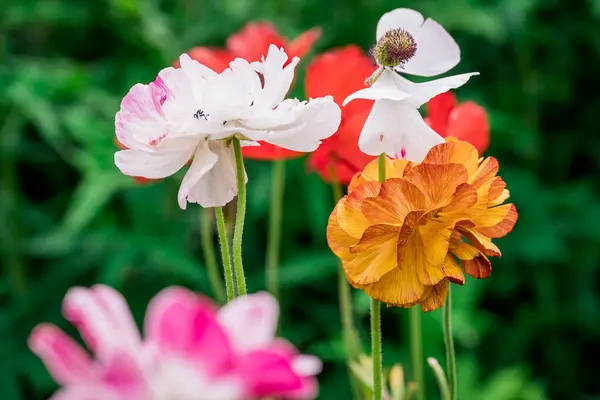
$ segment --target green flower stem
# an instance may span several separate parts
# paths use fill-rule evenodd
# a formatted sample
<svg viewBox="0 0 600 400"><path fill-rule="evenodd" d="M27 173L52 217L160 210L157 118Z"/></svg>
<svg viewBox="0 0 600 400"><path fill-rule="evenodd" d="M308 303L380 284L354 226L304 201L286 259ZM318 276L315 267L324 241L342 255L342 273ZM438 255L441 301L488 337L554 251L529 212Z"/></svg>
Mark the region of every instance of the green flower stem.
<svg viewBox="0 0 600 400"><path fill-rule="evenodd" d="M338 291L343 340L345 347L346 362L348 367L350 381L354 399L361 399L359 385L351 368L351 362L357 359L361 351L361 345L359 335L355 328L352 305L351 289L344 272L343 265L339 261L338 272ZM331 171L333 194L335 205L343 196L342 187L333 170Z"/></svg>
<svg viewBox="0 0 600 400"><path fill-rule="evenodd" d="M237 287L237 296L247 295L246 281L242 261L242 240L245 217L246 205L246 196L245 173L240 142L235 136L232 140L235 154L238 188L237 209L233 241L233 250L234 270Z"/></svg>
<svg viewBox="0 0 600 400"><path fill-rule="evenodd" d="M454 345L453 341L451 307L452 307L451 294L451 288L449 286L446 300L443 309L443 317L444 339L446 350L446 359L450 390L450 400L457 400L457 379L456 362Z"/></svg>
<svg viewBox="0 0 600 400"><path fill-rule="evenodd" d="M232 267L231 256L229 247L229 243L226 226L223 209L222 207L217 207L215 210L220 247L224 271L227 300L230 301L236 297L236 293L234 285L234 272Z"/></svg>
<svg viewBox="0 0 600 400"><path fill-rule="evenodd" d="M442 368L436 359L432 358L428 358L428 362L433 371L437 381L440 392L441 400L451 400L450 393L450 389L446 377Z"/></svg>
<svg viewBox="0 0 600 400"><path fill-rule="evenodd" d="M413 373L413 378L417 385L416 392L416 396L417 400L425 400L424 370L423 355L422 332L422 324L421 320L422 316L422 312L420 308L414 305L410 310L410 337L411 353Z"/></svg>
<svg viewBox="0 0 600 400"><path fill-rule="evenodd" d="M279 259L281 239L281 230L285 182L285 160L277 160L273 163L272 172L272 181L268 239L267 245L266 268L266 288L275 298L279 299Z"/></svg>
<svg viewBox="0 0 600 400"><path fill-rule="evenodd" d="M216 257L212 235L213 235L213 225L210 210L202 207L200 217L200 234L201 244L210 285L215 298L222 304L225 300L225 293L222 280L220 276L218 263Z"/></svg>
<svg viewBox="0 0 600 400"><path fill-rule="evenodd" d="M371 298L370 308L371 320L371 336L373 371L373 400L382 400L382 339L381 328L380 305L379 301ZM378 163L379 181L382 182L385 180L386 170L385 161L386 161L384 153L379 156Z"/></svg>

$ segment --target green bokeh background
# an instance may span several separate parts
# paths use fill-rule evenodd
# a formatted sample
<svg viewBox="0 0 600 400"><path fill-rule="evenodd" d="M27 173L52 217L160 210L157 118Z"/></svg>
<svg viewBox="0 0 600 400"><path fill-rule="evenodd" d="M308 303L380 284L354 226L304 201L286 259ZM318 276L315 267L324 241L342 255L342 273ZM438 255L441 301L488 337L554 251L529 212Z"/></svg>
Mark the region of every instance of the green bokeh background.
<svg viewBox="0 0 600 400"><path fill-rule="evenodd" d="M0 7L0 257L0 399L46 399L56 388L40 362L26 347L26 337L36 323L50 320L75 333L60 317L60 302L68 287L103 282L123 291L140 321L149 298L166 285L179 284L210 294L199 244L200 207L191 204L185 212L177 208L176 193L181 176L138 188L113 165L114 115L124 94L136 82L147 82L186 49L196 45L222 45L227 36L251 20L272 20L286 37L294 37L310 27L321 26L324 34L312 53L352 43L369 48L379 15L396 7L412 7L441 22L462 46L462 62L452 73L478 71L482 73L457 92L460 99L473 99L486 107L491 118L492 138L488 155L496 156L521 216L513 233L497 242L505 256L495 261L492 277L484 281L468 280L466 286L454 289L455 340L459 356L460 399L467 400L600 400L600 322L598 265L600 257L600 140L599 129L600 1L520 0L146 0L2 0ZM326 366L320 380L322 399L349 399L337 306L336 261L326 245L325 229L332 202L331 189L306 167L304 158L288 162L282 248L282 333L303 350L321 356ZM271 165L266 162L247 162L249 199L244 245L249 290L262 290ZM383 310L384 364L403 363L410 378L407 348L407 310ZM424 315L425 354L444 360L440 310ZM361 293L353 293L363 341L368 350L368 299ZM432 374L428 371L428 399L438 399ZM294 95L303 97L303 62Z"/></svg>

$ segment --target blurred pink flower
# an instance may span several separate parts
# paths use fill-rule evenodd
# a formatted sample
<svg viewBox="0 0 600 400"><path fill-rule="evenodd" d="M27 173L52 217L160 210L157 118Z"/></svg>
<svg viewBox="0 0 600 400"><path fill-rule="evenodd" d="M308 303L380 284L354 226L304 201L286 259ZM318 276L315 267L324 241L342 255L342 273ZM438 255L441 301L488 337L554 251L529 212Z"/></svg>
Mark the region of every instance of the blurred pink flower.
<svg viewBox="0 0 600 400"><path fill-rule="evenodd" d="M182 400L232 400L268 397L303 399L314 399L317 394L316 374L320 372L321 364L317 357L300 355L292 345L275 337L278 314L278 305L272 296L264 292L238 298L217 311L207 298L178 287L167 288L155 296L149 304L144 323L143 340L122 294L107 286L98 285L91 288L73 288L66 295L63 305L63 315L78 328L84 341L93 354L93 358L72 339L53 324L43 324L36 326L29 339L29 345L33 352L41 358L52 376L62 387L51 399L56 400L159 400L176 398Z"/></svg>

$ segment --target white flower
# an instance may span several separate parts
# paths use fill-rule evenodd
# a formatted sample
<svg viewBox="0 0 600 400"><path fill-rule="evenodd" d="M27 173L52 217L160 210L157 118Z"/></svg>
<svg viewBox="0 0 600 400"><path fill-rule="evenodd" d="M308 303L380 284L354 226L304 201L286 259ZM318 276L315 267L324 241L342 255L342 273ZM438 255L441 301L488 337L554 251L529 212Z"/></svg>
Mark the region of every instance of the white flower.
<svg viewBox="0 0 600 400"><path fill-rule="evenodd" d="M436 95L461 86L472 76L479 73L463 74L430 81L423 83L413 83L396 72L401 72L429 77L443 73L455 66L460 61L460 51L457 44L441 25L430 19L424 20L423 16L416 11L408 9L397 9L382 15L377 27L377 36L378 42L372 52L381 68L373 75L374 83L369 87L358 91L345 98L344 105L355 99L364 99L375 100L372 110L364 126L359 139L359 148L369 156L384 153L392 157L404 157L412 161L421 162L431 147L444 141L438 134L425 123L417 109Z"/></svg>
<svg viewBox="0 0 600 400"><path fill-rule="evenodd" d="M293 99L284 100L294 76L294 68L300 60L296 57L284 68L288 57L283 50L271 44L267 57L260 62L250 63L240 58L230 63L230 68L218 74L185 55L180 56L181 69L167 68L161 71L156 80L148 85L136 84L124 98L116 118L116 130L119 141L128 148L115 154L115 161L120 170L127 175L156 179L172 175L194 158L180 186L178 200L181 208L185 209L187 202L198 203L204 207L223 206L237 196L237 181L234 154L230 139L235 136L241 140L243 145L258 145L257 141L263 141L292 150L307 152L315 150L324 139L332 135L338 128L342 113L330 96L303 102Z"/></svg>

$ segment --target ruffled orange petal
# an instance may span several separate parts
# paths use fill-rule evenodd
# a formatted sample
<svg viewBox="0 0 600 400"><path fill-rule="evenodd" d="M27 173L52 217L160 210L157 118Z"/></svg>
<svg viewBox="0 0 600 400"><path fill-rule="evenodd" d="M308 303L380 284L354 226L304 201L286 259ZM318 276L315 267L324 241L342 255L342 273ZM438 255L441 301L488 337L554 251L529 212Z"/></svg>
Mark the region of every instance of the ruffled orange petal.
<svg viewBox="0 0 600 400"><path fill-rule="evenodd" d="M487 183L493 180L496 176L498 172L499 168L499 164L497 160L493 157L488 157L480 164L474 177L470 183L477 189Z"/></svg>
<svg viewBox="0 0 600 400"><path fill-rule="evenodd" d="M377 283L361 286L367 295L379 301L389 304L399 306L407 306L417 302L420 300L425 290L425 286L420 283L417 276L416 268L410 265L406 268L395 268L381 278Z"/></svg>
<svg viewBox="0 0 600 400"><path fill-rule="evenodd" d="M422 163L438 164L441 165L454 163L463 165L467 170L469 178L474 177L478 166L478 155L477 151L470 143L459 141L453 138L448 138L445 143L434 146L428 153Z"/></svg>
<svg viewBox="0 0 600 400"><path fill-rule="evenodd" d="M365 230L372 224L363 214L361 210L362 204L365 199L377 196L378 195L381 184L375 181L376 182L367 182L357 188L346 197L346 201L342 204L340 206L337 213L337 221L341 229L342 229L349 235L360 240Z"/></svg>
<svg viewBox="0 0 600 400"><path fill-rule="evenodd" d="M491 239L474 229L464 227L460 227L459 231L468 239L472 246L476 247L480 252L489 256L501 256L501 253L498 247L492 243Z"/></svg>
<svg viewBox="0 0 600 400"><path fill-rule="evenodd" d="M486 224L501 217L501 221L491 226L484 225L482 217L481 224L477 224L477 230L482 234L492 238L499 238L504 236L512 230L518 218L518 214L515 205L511 203L505 205L494 207L489 210L490 218L485 220Z"/></svg>
<svg viewBox="0 0 600 400"><path fill-rule="evenodd" d="M378 159L375 159L366 165L362 171L355 175L348 188L352 192L356 187L365 182L372 181L378 181L379 172ZM412 165L413 164L405 159L391 159L385 156L386 172L386 179L401 178L404 176L405 172L409 170Z"/></svg>
<svg viewBox="0 0 600 400"><path fill-rule="evenodd" d="M463 260L462 263L463 268L466 274L478 279L485 279L491 275L491 264L489 260L485 255L480 254L472 260Z"/></svg>
<svg viewBox="0 0 600 400"><path fill-rule="evenodd" d="M354 257L349 259L345 264L345 270L349 279L360 285L375 283L384 275L397 267L396 254L396 245L399 228L387 225L375 225L368 228L357 245L350 247L350 252Z"/></svg>
<svg viewBox="0 0 600 400"><path fill-rule="evenodd" d="M420 164L410 169L405 175L405 179L415 185L424 193L427 198L427 209L433 209L446 206L452 202L452 198L458 186L467 181L468 177L468 173L464 166L459 164L447 164L443 165L431 164Z"/></svg>
<svg viewBox="0 0 600 400"><path fill-rule="evenodd" d="M435 310L441 307L444 303L448 292L449 284L449 280L443 280L436 285L431 287L427 296L420 301L420 305L424 313Z"/></svg>
<svg viewBox="0 0 600 400"><path fill-rule="evenodd" d="M418 271L418 277L420 282L425 285L436 285L444 279L449 279L453 282L459 284L464 284L464 275L459 265L451 255L446 254L444 262L438 266L430 265L426 268Z"/></svg>
<svg viewBox="0 0 600 400"><path fill-rule="evenodd" d="M336 256L343 260L351 257L349 247L358 243L358 239L351 237L342 229L340 227L337 221L337 212L341 204L342 204L346 201L346 197L343 197L338 203L330 215L328 223L326 236L330 248Z"/></svg>
<svg viewBox="0 0 600 400"><path fill-rule="evenodd" d="M407 246L415 248L414 258L410 261L406 259L407 262L413 262L418 263L423 266L423 269L434 268L439 268L444 262L449 250L450 242L450 238L454 229L455 221L450 221L438 218L433 219L427 218L425 223L421 222L417 229L418 235L418 240L412 243L407 243ZM431 282L421 280L424 284L431 285L438 282ZM405 255L407 258L411 251L407 248ZM417 258L417 250L424 259Z"/></svg>
<svg viewBox="0 0 600 400"><path fill-rule="evenodd" d="M379 224L385 223L402 225L407 214L411 211L417 209L424 209L426 206L426 199L422 192L414 185L403 179L387 179L381 186L378 196L374 198L366 199L362 205L362 212L372 223Z"/></svg>
<svg viewBox="0 0 600 400"><path fill-rule="evenodd" d="M455 256L461 260L472 260L476 257L482 253L475 247L463 241L459 238L458 240L451 240L450 247L450 252Z"/></svg>
<svg viewBox="0 0 600 400"><path fill-rule="evenodd" d="M451 203L447 206L443 208L442 212L447 213L458 213L467 209L475 205L478 200L478 196L476 191L470 184L464 183L458 186L454 194L453 194Z"/></svg>

